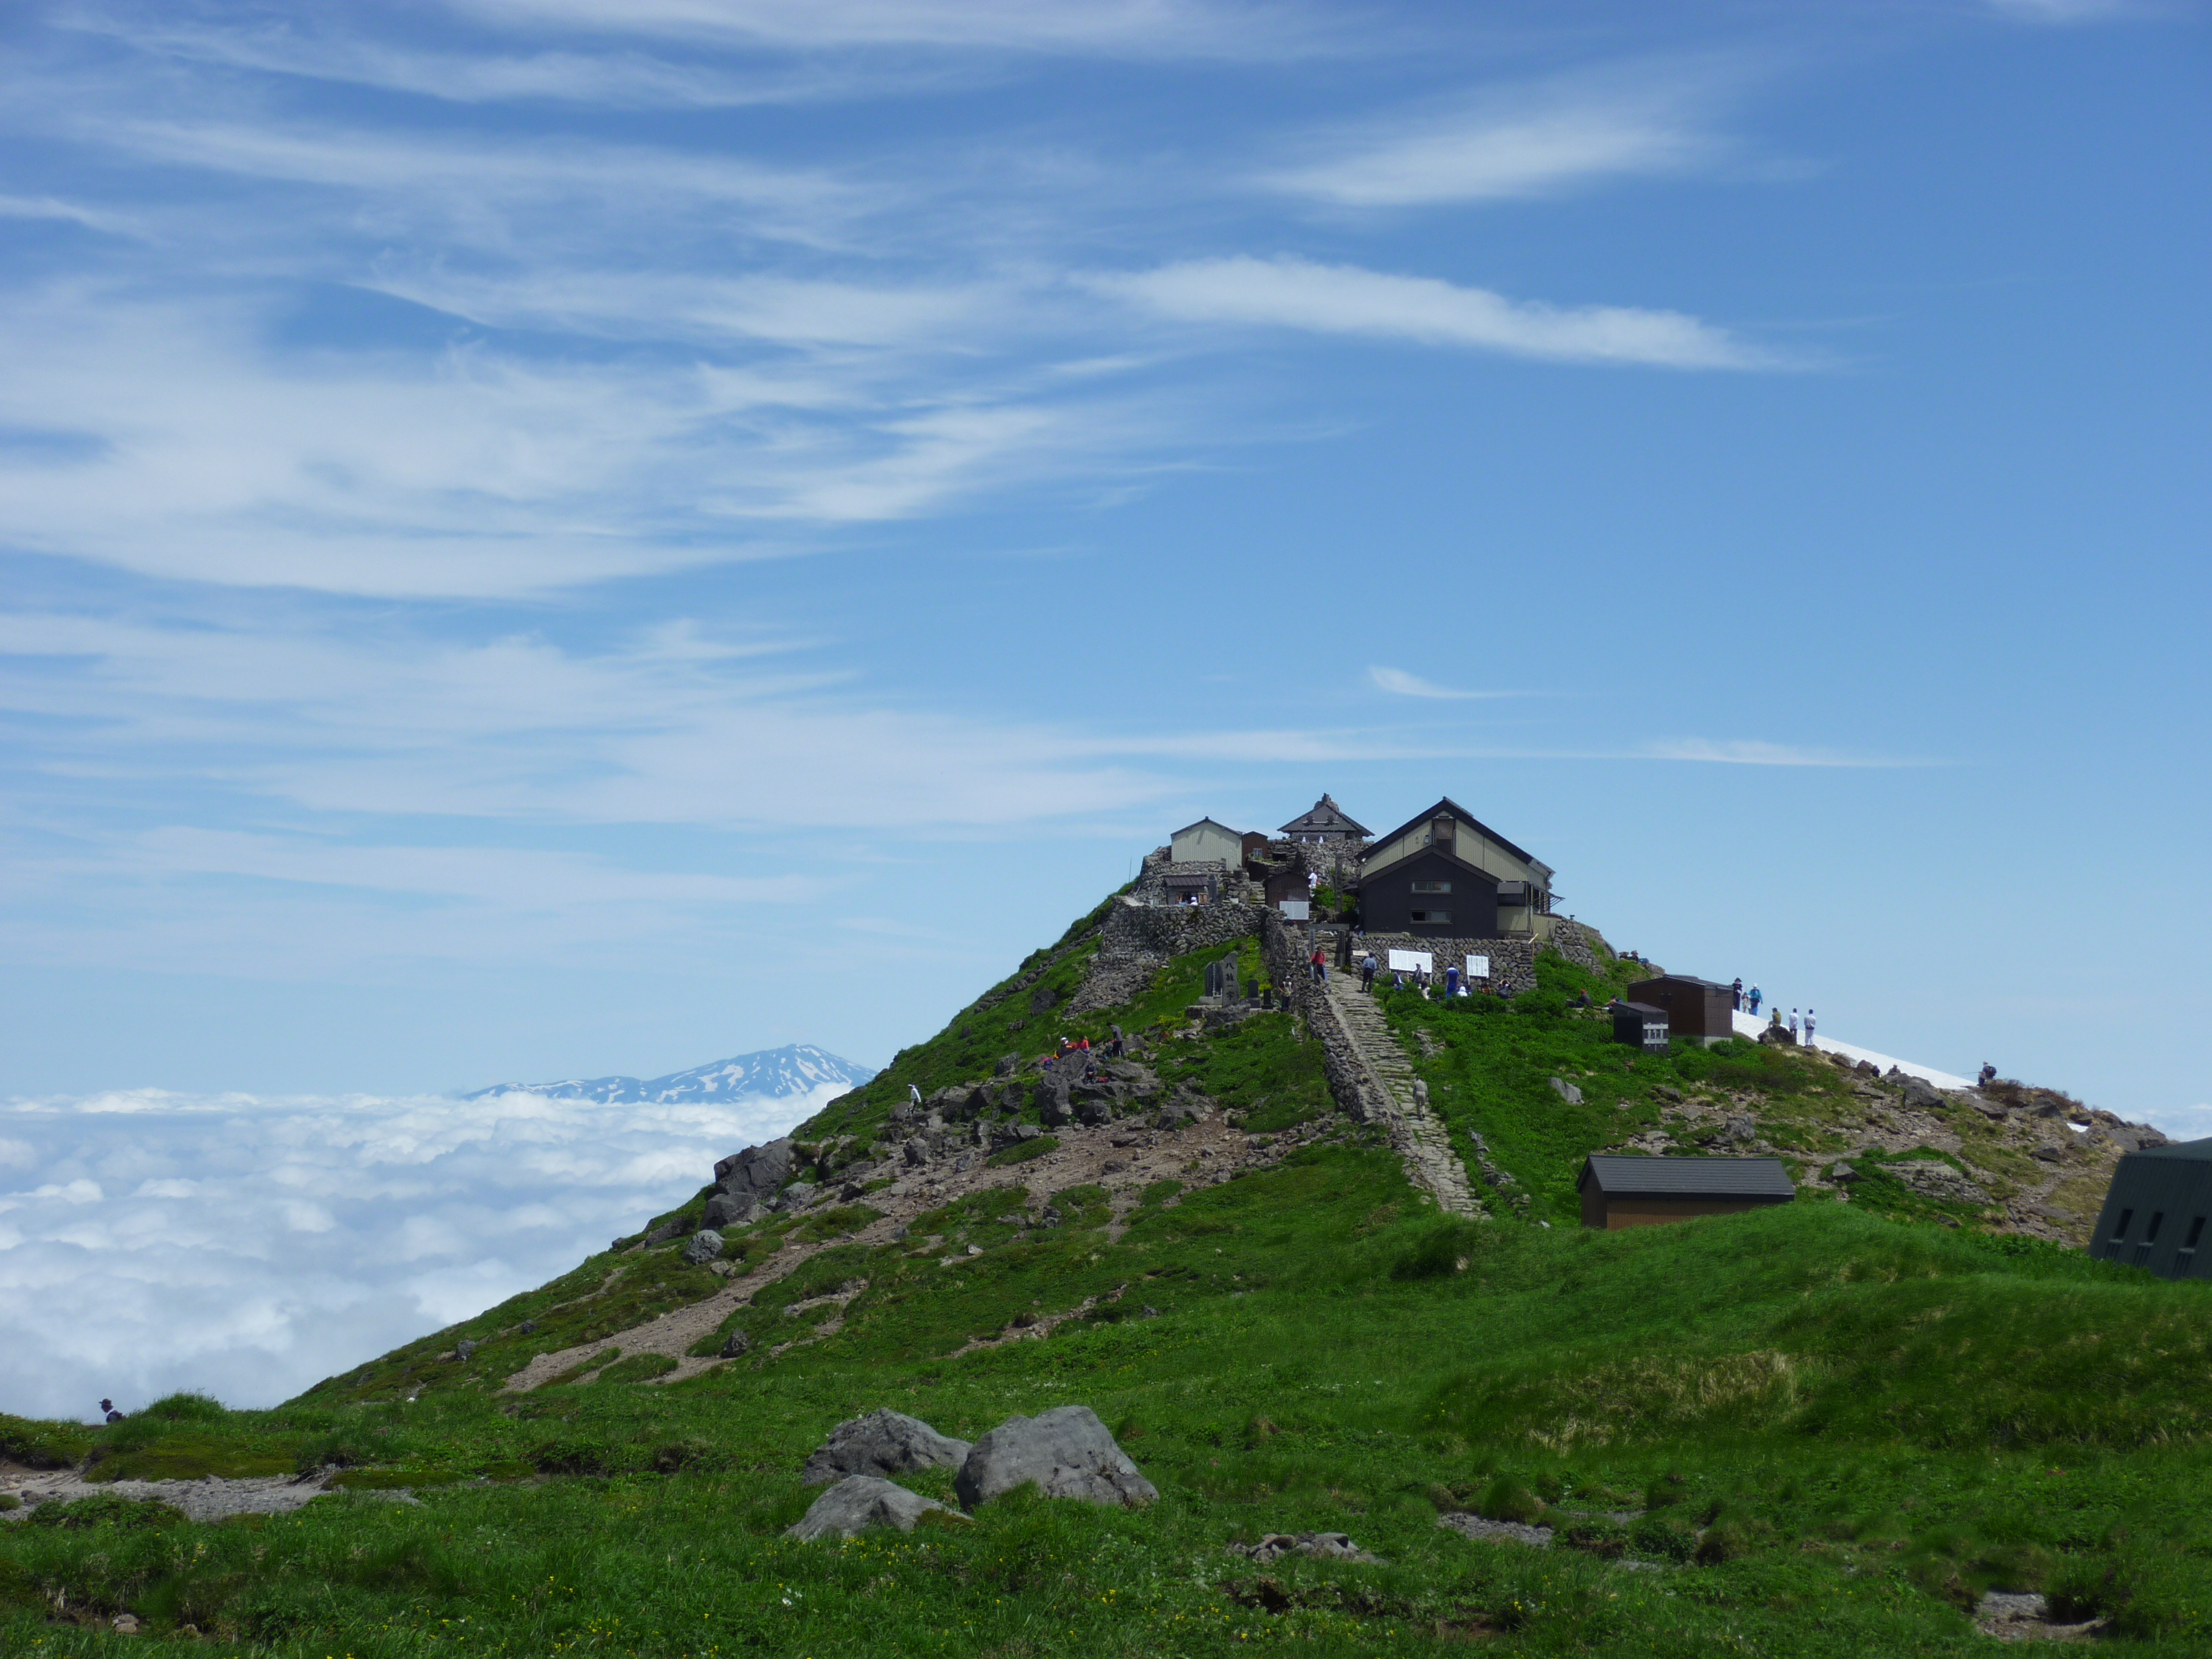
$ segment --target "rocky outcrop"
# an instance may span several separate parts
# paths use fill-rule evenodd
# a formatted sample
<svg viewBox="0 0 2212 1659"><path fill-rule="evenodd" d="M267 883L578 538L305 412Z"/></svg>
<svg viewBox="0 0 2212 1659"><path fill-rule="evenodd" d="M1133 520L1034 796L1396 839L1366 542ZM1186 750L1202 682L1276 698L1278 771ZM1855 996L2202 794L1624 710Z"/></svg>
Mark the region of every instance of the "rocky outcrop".
<svg viewBox="0 0 2212 1659"><path fill-rule="evenodd" d="M1138 1507L1156 1501L1159 1495L1090 1407L1069 1405L1031 1417L1017 1417L985 1434L969 1452L954 1485L962 1505L970 1510L1032 1481L1045 1497L1073 1498L1103 1504Z"/></svg>
<svg viewBox="0 0 2212 1659"><path fill-rule="evenodd" d="M890 1526L909 1533L923 1516L935 1511L955 1522L966 1519L945 1505L875 1476L853 1475L842 1480L815 1500L800 1521L787 1529L786 1535L801 1541L813 1541L827 1537L851 1537L874 1527Z"/></svg>
<svg viewBox="0 0 2212 1659"><path fill-rule="evenodd" d="M961 1468L972 1449L970 1443L942 1435L923 1421L889 1409L880 1409L865 1416L839 1423L803 1468L804 1484L819 1485L854 1474L881 1476L938 1468Z"/></svg>
<svg viewBox="0 0 2212 1659"><path fill-rule="evenodd" d="M680 1253L681 1259L690 1266L702 1266L719 1259L724 1249L724 1241L720 1233L710 1229L703 1229L690 1237Z"/></svg>
<svg viewBox="0 0 2212 1659"><path fill-rule="evenodd" d="M714 1180L723 1193L734 1197L750 1197L763 1202L790 1180L799 1163L793 1140L787 1137L748 1148L717 1162L714 1167Z"/></svg>

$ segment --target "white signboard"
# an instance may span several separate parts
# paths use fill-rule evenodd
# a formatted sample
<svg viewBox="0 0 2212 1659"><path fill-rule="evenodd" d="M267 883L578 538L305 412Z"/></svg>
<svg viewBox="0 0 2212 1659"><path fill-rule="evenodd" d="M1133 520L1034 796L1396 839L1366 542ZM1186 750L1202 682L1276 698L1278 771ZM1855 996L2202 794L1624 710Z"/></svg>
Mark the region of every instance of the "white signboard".
<svg viewBox="0 0 2212 1659"><path fill-rule="evenodd" d="M1306 921L1310 916L1310 902L1286 900L1280 901L1279 907L1284 916L1288 920L1295 921Z"/></svg>
<svg viewBox="0 0 2212 1659"><path fill-rule="evenodd" d="M1433 973L1433 957L1430 952L1389 949L1388 967L1394 972L1411 972L1418 970Z"/></svg>
<svg viewBox="0 0 2212 1659"><path fill-rule="evenodd" d="M1467 975L1470 980L1486 979L1490 976L1490 963L1487 956L1469 954L1467 957Z"/></svg>

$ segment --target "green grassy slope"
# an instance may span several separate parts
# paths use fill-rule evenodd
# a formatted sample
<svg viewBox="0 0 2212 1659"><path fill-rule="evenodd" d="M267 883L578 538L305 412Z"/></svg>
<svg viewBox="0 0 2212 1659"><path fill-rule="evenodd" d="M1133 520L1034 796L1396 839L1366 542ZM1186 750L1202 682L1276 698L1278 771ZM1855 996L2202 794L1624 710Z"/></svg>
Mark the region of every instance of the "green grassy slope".
<svg viewBox="0 0 2212 1659"><path fill-rule="evenodd" d="M133 1650L319 1655L1210 1655L1289 1640L1334 1654L1427 1652L1477 1638L1505 1653L1964 1655L1986 1646L1964 1611L1984 1588L2043 1588L2064 1613L2111 1617L2116 1652L2212 1650L2211 1295L2057 1248L1833 1200L1615 1235L1565 1225L1561 1172L1662 1099L1735 1066L1811 1138L1837 1101L1820 1067L1758 1051L1637 1060L1615 1085L1559 980L1506 1012L1394 1006L1457 1133L1479 1133L1554 1226L1442 1220L1359 1130L1205 1191L1157 1187L1115 1237L1098 1188L1058 1194L1066 1225L1024 1233L988 1190L929 1216L896 1244L828 1249L732 1321L781 1340L798 1324L784 1307L864 1278L835 1335L669 1387L610 1380L503 1397L466 1362L438 1362L462 1327L266 1413L183 1399L100 1431L0 1421L0 1447L102 1453L101 1467L344 1467L358 1491L289 1516L199 1527L49 1506L0 1532L0 1653L76 1654L120 1649L90 1621L128 1607L149 1624ZM825 1547L781 1537L809 1502L798 1465L836 1420L886 1404L969 1438L1013 1414L1073 1401L1096 1408L1164 1493L1139 1514L1013 1498L955 1522ZM1234 1089L1249 1116L1309 1107L1314 1056L1282 1024L1164 1044L1160 1062ZM654 1255L595 1260L500 1316L548 1323L619 1264L641 1307L686 1290ZM1343 1529L1385 1565L1288 1559L1261 1571L1222 1547L1268 1530ZM1469 1508L1559 1526L1552 1550L1477 1542L1437 1527L1437 1513ZM901 1059L925 1088L974 1076L959 1022ZM1089 1302L1048 1340L969 1349L971 1340ZM1162 1017L1193 993L1204 956L1171 964L1155 995ZM1544 1081L1580 1059L1584 1106L1567 1109ZM373 1490L403 1484L422 1501L394 1506Z"/></svg>

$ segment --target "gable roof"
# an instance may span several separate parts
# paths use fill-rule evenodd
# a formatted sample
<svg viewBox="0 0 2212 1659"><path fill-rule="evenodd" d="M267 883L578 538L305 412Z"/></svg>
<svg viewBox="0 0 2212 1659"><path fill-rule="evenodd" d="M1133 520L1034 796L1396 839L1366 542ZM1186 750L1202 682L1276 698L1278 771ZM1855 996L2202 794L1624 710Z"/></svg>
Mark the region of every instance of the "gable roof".
<svg viewBox="0 0 2212 1659"><path fill-rule="evenodd" d="M1170 841L1194 830L1209 825L1234 839L1242 842L1242 833L1206 817L1171 833Z"/></svg>
<svg viewBox="0 0 2212 1659"><path fill-rule="evenodd" d="M1657 1157L1593 1154L1588 1158L1576 1185L1580 1191L1594 1182L1600 1191L1608 1195L1793 1199L1796 1190L1778 1158Z"/></svg>
<svg viewBox="0 0 2212 1659"><path fill-rule="evenodd" d="M1548 872L1550 868L1531 854L1478 819L1469 811L1447 796L1395 829L1376 840L1376 848L1386 847L1407 832L1446 811L1480 832L1525 864Z"/></svg>
<svg viewBox="0 0 2212 1659"><path fill-rule="evenodd" d="M1340 832L1361 837L1367 837L1371 832L1343 812L1328 793L1324 793L1314 806L1305 813L1282 826L1279 833L1285 836L1306 833Z"/></svg>
<svg viewBox="0 0 2212 1659"><path fill-rule="evenodd" d="M2166 1146L2142 1149L2125 1155L2130 1158L2147 1158L2212 1163L2212 1137L2191 1141L2169 1144Z"/></svg>

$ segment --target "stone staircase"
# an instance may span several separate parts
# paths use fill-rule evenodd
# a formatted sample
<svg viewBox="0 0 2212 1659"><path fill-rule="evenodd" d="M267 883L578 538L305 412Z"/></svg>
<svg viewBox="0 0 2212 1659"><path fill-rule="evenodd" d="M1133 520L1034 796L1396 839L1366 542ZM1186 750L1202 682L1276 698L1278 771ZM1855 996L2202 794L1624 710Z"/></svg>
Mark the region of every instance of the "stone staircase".
<svg viewBox="0 0 2212 1659"><path fill-rule="evenodd" d="M1463 1163L1451 1147L1446 1126L1429 1107L1425 1087L1418 1079L1372 997L1359 990L1356 974L1333 969L1327 994L1370 1118L1384 1125L1413 1183L1432 1196L1443 1212L1481 1219L1490 1218L1474 1196Z"/></svg>

